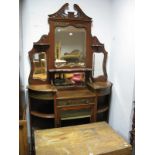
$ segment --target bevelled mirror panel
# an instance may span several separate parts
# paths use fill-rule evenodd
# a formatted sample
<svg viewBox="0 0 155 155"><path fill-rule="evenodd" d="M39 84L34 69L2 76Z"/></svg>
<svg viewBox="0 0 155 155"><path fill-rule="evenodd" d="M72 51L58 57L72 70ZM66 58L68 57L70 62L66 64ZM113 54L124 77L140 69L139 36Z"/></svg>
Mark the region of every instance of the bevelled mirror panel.
<svg viewBox="0 0 155 155"><path fill-rule="evenodd" d="M93 56L93 72L92 73L94 78L95 78L101 75L104 75L103 70L103 66L104 54L102 53L95 53L94 51Z"/></svg>
<svg viewBox="0 0 155 155"><path fill-rule="evenodd" d="M47 78L47 63L46 54L45 52L41 52L39 53L35 53L33 56L34 71L33 72L33 79L39 79L45 81Z"/></svg>
<svg viewBox="0 0 155 155"><path fill-rule="evenodd" d="M67 67L85 67L86 51L86 30L83 28L77 28L72 26L69 26L65 27L56 27L55 30L55 66L56 68Z"/></svg>

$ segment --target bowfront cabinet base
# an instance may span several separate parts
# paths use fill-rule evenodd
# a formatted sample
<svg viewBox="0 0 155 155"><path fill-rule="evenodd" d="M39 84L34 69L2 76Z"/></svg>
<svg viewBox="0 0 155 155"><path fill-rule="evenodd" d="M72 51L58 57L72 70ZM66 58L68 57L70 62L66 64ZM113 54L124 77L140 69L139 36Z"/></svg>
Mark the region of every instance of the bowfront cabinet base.
<svg viewBox="0 0 155 155"><path fill-rule="evenodd" d="M108 121L109 101L111 92L111 88L112 84L109 82L103 82L101 83L88 83L88 86L84 88L72 89L60 89L60 90L55 87L51 85L40 85L42 86L36 85L37 86L32 85L28 86L29 94L29 106L30 110L31 126L35 128L42 128L39 124L43 124L46 122L51 122L51 126L52 127L60 127L62 122L68 121L72 121L74 125L74 120L78 120L86 118L89 118L89 122L104 121ZM46 128L46 125L43 125L43 129L44 128ZM47 129L49 126L50 128L50 125L47 125ZM36 122L39 122L37 126ZM40 118L40 122L39 121Z"/></svg>

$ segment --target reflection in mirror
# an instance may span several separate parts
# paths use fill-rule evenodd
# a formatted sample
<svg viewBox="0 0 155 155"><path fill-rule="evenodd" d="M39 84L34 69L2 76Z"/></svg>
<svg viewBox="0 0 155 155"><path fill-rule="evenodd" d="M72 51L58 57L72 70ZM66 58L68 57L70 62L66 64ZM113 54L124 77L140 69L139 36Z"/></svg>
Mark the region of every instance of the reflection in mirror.
<svg viewBox="0 0 155 155"><path fill-rule="evenodd" d="M55 32L55 66L56 68L65 67L85 67L86 49L86 32L84 28L78 28L71 26L67 26L69 27L56 27Z"/></svg>
<svg viewBox="0 0 155 155"><path fill-rule="evenodd" d="M103 66L104 54L102 53L95 53L94 51L93 56L93 73L92 71L93 76L92 74L93 78L95 78L99 76L104 74L103 71Z"/></svg>
<svg viewBox="0 0 155 155"><path fill-rule="evenodd" d="M54 84L57 86L74 86L72 85L77 86L84 86L85 82L85 73L81 72L77 72L73 73L56 73L54 76Z"/></svg>
<svg viewBox="0 0 155 155"><path fill-rule="evenodd" d="M43 81L47 79L47 66L46 53L44 52L40 52L42 53L35 53L33 56L33 62L34 66L33 79L38 79L43 80Z"/></svg>

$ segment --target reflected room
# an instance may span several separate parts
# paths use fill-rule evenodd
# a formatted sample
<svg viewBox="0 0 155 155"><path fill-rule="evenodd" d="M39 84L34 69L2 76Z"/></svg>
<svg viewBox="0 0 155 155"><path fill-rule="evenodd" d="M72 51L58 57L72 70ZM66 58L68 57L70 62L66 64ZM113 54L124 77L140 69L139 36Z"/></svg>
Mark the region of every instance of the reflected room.
<svg viewBox="0 0 155 155"><path fill-rule="evenodd" d="M55 32L55 66L56 68L67 67L85 67L86 49L86 32L84 28L78 28L71 26L67 26L69 27L56 27Z"/></svg>

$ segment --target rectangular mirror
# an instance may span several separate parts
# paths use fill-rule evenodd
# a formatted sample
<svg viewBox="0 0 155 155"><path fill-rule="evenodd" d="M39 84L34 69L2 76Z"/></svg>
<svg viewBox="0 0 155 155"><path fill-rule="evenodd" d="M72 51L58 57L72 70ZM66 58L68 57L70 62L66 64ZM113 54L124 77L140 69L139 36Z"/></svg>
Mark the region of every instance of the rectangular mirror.
<svg viewBox="0 0 155 155"><path fill-rule="evenodd" d="M85 67L86 51L86 30L83 28L77 28L72 26L69 26L65 27L56 27L55 32L55 66L56 68L67 67Z"/></svg>

